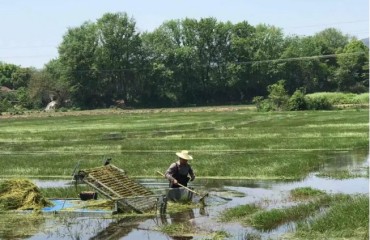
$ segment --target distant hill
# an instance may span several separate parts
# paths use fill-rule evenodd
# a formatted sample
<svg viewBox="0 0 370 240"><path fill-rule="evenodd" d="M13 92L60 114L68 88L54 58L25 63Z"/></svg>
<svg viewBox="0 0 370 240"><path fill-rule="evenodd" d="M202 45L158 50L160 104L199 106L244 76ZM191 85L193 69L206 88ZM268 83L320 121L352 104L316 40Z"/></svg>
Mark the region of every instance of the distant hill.
<svg viewBox="0 0 370 240"><path fill-rule="evenodd" d="M363 42L368 48L369 46L369 38L365 38L360 40Z"/></svg>

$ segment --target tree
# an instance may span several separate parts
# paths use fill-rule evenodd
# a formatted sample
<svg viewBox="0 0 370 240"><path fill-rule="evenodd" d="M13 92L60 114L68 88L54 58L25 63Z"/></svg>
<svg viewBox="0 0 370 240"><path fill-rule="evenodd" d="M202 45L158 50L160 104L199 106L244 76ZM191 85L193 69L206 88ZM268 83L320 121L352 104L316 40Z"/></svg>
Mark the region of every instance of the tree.
<svg viewBox="0 0 370 240"><path fill-rule="evenodd" d="M327 81L328 73L327 65L320 60L321 48L313 37L302 37L294 36L287 39L286 43L286 47L281 57L281 62L279 63L279 67L284 75L283 75L287 82L286 83L287 89L290 94L294 92L296 89L304 87L309 92L313 92L327 89L328 85Z"/></svg>
<svg viewBox="0 0 370 240"><path fill-rule="evenodd" d="M182 57L182 53L179 49L183 46L182 40L181 25L179 20L172 20L164 23L159 27L150 33L145 33L141 35L142 43L142 50L145 54L145 59L146 67L143 72L145 73L145 84L141 93L141 104L148 106L176 106L179 104L181 88L181 82L175 79L175 73L178 77L178 59Z"/></svg>
<svg viewBox="0 0 370 240"><path fill-rule="evenodd" d="M320 55L322 55L320 62L324 64L325 71L325 79L323 79L319 82L320 90L323 91L333 91L335 88L335 73L338 66L337 59L334 55L343 49L345 45L349 42L350 37L344 34L340 31L334 28L328 28L318 33L313 36L313 40L320 49Z"/></svg>
<svg viewBox="0 0 370 240"><path fill-rule="evenodd" d="M136 32L136 23L133 18L129 18L126 13L106 13L97 22L97 30L99 42L97 66L102 74L100 76L103 83L103 90L105 101L106 103L119 99L124 99L126 103L135 101L138 97L137 95L141 87L140 78L137 77L143 67L142 62L141 39L139 33Z"/></svg>
<svg viewBox="0 0 370 240"><path fill-rule="evenodd" d="M98 46L97 30L96 25L90 22L86 22L79 27L70 28L64 36L62 42L59 47L59 52L60 70L64 78L68 80L68 85L70 86L72 101L78 106L85 108L92 108L101 106L102 100L103 85L99 78L97 66L96 54Z"/></svg>
<svg viewBox="0 0 370 240"><path fill-rule="evenodd" d="M289 96L285 88L285 80L280 80L276 83L268 86L268 91L269 93L268 98L271 102L274 109L279 111L282 110L286 110L289 98Z"/></svg>
<svg viewBox="0 0 370 240"><path fill-rule="evenodd" d="M368 91L369 83L368 67L369 63L369 49L364 45L362 41L353 40L344 47L343 51L338 52L338 63L339 67L336 71L336 79L338 91L346 91L359 93Z"/></svg>
<svg viewBox="0 0 370 240"><path fill-rule="evenodd" d="M245 21L232 25L232 34L230 42L231 44L230 50L231 54L230 59L227 64L228 74L226 81L228 88L229 86L230 95L235 97L230 99L233 101L241 101L249 99L250 100L254 93L254 80L252 76L252 71L251 64L254 58L254 42L255 28Z"/></svg>
<svg viewBox="0 0 370 240"><path fill-rule="evenodd" d="M20 67L13 64L1 63L0 61L0 86L4 86L10 88L10 89L14 89L14 85L12 77L12 75L20 69Z"/></svg>
<svg viewBox="0 0 370 240"><path fill-rule="evenodd" d="M21 87L25 88L28 86L30 79L32 75L36 70L37 69L25 68L17 68L17 70L16 71L12 73L11 77L12 83L14 89L17 89Z"/></svg>
<svg viewBox="0 0 370 240"><path fill-rule="evenodd" d="M314 40L317 41L317 45L321 48L320 50L321 54L325 55L334 54L338 49L342 48L347 44L349 40L349 36L344 34L340 31L338 29L332 28L329 28L317 33L313 36ZM327 60L331 61L331 58Z"/></svg>
<svg viewBox="0 0 370 240"><path fill-rule="evenodd" d="M261 95L263 96L267 94L266 92L267 86L272 84L276 82L280 77L281 72L279 70L277 61L280 57L284 49L285 45L284 46L285 40L282 31L282 29L267 25L261 24L256 26L256 31L253 38L253 46L252 44L253 57L252 62L249 64L251 68L251 73L252 83L250 86L249 94L252 96Z"/></svg>
<svg viewBox="0 0 370 240"><path fill-rule="evenodd" d="M50 98L50 100L55 100L57 103L57 107L61 107L70 106L71 104L72 92L70 84L64 73L63 67L61 63L58 59L54 59L45 65L44 71L46 76L48 76L48 80L50 88L48 90Z"/></svg>
<svg viewBox="0 0 370 240"><path fill-rule="evenodd" d="M43 108L52 100L51 89L53 88L53 84L51 80L51 76L46 71L40 70L42 71L37 71L32 74L28 88L28 92L29 98L33 108Z"/></svg>
<svg viewBox="0 0 370 240"><path fill-rule="evenodd" d="M254 97L253 101L256 105L258 111L277 111L288 110L289 108L289 96L286 90L285 89L285 80L280 80L276 83L268 86L267 88L268 94L269 92L267 99L265 99L261 96L258 96Z"/></svg>

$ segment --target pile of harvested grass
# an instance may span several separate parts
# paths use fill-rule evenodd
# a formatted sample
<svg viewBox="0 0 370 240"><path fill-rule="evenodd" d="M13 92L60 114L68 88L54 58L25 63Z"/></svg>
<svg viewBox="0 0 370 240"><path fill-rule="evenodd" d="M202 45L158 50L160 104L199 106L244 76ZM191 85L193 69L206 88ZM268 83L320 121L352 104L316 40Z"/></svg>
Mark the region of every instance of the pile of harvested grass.
<svg viewBox="0 0 370 240"><path fill-rule="evenodd" d="M39 189L35 184L28 180L24 179L14 179L8 180L0 183L0 210L22 210L31 209L38 210L46 206L50 206L53 204L43 197Z"/></svg>

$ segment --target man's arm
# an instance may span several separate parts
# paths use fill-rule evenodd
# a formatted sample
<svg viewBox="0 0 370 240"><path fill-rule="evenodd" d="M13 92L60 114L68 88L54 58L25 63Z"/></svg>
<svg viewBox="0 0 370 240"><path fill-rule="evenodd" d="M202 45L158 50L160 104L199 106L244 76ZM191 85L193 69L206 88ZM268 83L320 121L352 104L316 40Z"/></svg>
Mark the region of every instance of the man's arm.
<svg viewBox="0 0 370 240"><path fill-rule="evenodd" d="M167 170L165 174L165 176L168 180L172 181L176 180L173 177L173 176L176 172L177 168L176 170L177 166L176 163L172 163L168 169Z"/></svg>
<svg viewBox="0 0 370 240"><path fill-rule="evenodd" d="M195 179L195 175L193 170L189 164L189 174L191 178L190 177L190 181L193 181Z"/></svg>

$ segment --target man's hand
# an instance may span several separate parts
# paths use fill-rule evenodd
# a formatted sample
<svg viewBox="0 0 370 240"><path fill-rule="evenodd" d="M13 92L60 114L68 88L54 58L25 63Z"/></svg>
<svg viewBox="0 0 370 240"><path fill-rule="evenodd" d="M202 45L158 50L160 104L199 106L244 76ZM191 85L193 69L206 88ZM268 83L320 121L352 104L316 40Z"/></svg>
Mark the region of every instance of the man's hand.
<svg viewBox="0 0 370 240"><path fill-rule="evenodd" d="M173 184L177 185L178 183L179 182L175 179L173 179L172 183L173 181Z"/></svg>

